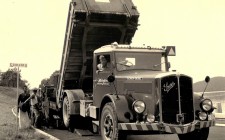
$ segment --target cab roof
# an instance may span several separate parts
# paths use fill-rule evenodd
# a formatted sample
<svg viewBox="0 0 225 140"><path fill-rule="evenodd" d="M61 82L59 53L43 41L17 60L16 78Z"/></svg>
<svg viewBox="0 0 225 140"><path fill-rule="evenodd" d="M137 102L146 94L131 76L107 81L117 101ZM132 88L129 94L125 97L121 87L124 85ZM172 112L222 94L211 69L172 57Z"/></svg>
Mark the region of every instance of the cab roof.
<svg viewBox="0 0 225 140"><path fill-rule="evenodd" d="M103 46L95 50L94 53L98 53L111 52L117 52L115 51L122 52L152 52L165 53L165 47L159 48L155 48L148 46L135 46L124 44L119 44L116 42L112 43L113 44Z"/></svg>

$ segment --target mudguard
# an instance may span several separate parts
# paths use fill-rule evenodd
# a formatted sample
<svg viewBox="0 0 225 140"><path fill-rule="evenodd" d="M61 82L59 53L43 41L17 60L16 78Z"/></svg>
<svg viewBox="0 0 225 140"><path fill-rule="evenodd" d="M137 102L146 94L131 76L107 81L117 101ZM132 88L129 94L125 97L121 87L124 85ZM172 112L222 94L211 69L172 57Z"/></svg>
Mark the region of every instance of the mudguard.
<svg viewBox="0 0 225 140"><path fill-rule="evenodd" d="M80 100L83 100L85 96L84 92L82 91L84 90L78 89L74 90L64 90L64 96L67 96L69 101L70 108L69 113L71 115L79 115L80 113Z"/></svg>
<svg viewBox="0 0 225 140"><path fill-rule="evenodd" d="M101 112L104 106L107 102L112 102L116 110L118 121L118 122L129 123L131 119L132 121L134 117L131 109L129 106L131 106L132 102L131 104L127 99L126 96L122 95L118 95L118 98L117 95L106 94L103 99L101 103L101 107L100 112Z"/></svg>
<svg viewBox="0 0 225 140"><path fill-rule="evenodd" d="M201 95L202 97L202 93L193 92L195 93L193 94L194 102L195 112L197 110L201 110L200 105L201 99L202 101Z"/></svg>

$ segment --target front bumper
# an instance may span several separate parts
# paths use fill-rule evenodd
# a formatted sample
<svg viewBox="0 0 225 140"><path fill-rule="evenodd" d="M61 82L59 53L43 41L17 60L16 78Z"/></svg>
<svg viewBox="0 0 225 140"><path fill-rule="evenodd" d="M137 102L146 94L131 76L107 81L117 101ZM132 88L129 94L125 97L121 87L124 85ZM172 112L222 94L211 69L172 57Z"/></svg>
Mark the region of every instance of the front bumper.
<svg viewBox="0 0 225 140"><path fill-rule="evenodd" d="M205 121L199 121L197 120L193 122L188 124L182 125L174 125L163 123L129 123L120 123L118 124L118 128L119 130L134 131L159 131L163 132L179 134L183 134L191 132L195 130L195 129L199 129L207 127L215 126L215 120Z"/></svg>

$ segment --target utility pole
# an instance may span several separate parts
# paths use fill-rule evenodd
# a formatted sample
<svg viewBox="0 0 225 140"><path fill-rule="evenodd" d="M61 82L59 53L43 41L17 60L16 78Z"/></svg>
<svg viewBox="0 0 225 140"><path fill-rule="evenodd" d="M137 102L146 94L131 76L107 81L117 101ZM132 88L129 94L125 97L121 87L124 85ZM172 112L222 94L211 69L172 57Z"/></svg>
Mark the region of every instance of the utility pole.
<svg viewBox="0 0 225 140"><path fill-rule="evenodd" d="M20 67L27 67L27 64L21 63L10 63L10 67L15 67L13 68L12 69L12 70L17 72L17 96L16 101L18 100L19 94L19 80L20 76L19 78L20 74L20 71L21 73ZM17 101L16 103L17 110L16 108L17 113L15 114L17 114L16 119L16 133L18 136L19 126L19 113L18 115L19 109L18 103Z"/></svg>

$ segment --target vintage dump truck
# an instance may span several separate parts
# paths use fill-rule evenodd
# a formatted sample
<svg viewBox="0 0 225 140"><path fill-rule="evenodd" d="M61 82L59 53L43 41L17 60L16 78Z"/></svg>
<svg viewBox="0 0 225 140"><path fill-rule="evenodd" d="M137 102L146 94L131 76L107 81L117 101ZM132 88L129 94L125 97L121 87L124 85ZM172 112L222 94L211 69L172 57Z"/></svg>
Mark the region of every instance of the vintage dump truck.
<svg viewBox="0 0 225 140"><path fill-rule="evenodd" d="M53 86L49 87L50 108L63 120L65 126L71 129L88 122L87 128L93 127L92 131L101 134L103 140L108 140L125 139L128 134L178 134L179 140L192 139L206 140L209 133L209 128L215 124L215 120L212 113L214 109L211 99L206 99L200 94L193 93L193 82L191 77L175 71L169 71L170 67L168 56L175 56L176 51L174 46L164 46L159 48L155 48L150 46L132 46L131 41L137 29L139 14L131 0L72 0L70 4L63 51L59 76L56 78L57 83ZM99 63L106 68L100 69L97 67ZM103 64L101 58L104 58L108 65ZM209 82L208 77L205 82Z"/></svg>

